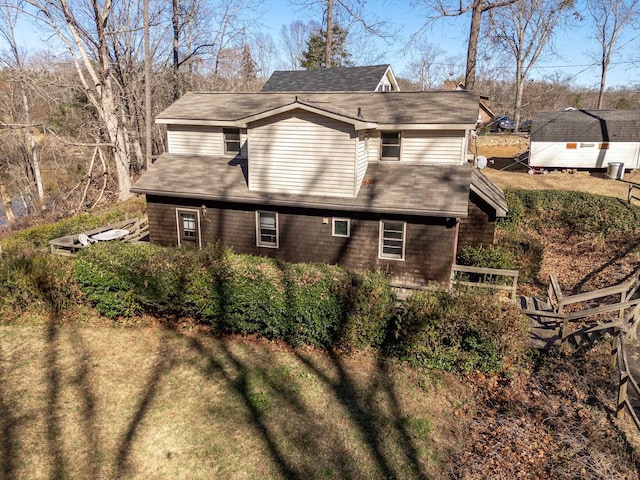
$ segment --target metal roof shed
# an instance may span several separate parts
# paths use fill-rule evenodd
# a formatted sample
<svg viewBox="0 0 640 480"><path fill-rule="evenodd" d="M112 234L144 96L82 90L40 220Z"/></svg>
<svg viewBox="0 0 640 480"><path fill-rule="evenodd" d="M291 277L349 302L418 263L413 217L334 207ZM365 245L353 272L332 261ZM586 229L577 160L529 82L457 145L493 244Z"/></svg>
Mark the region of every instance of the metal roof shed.
<svg viewBox="0 0 640 480"><path fill-rule="evenodd" d="M567 110L565 111L541 112L534 115L532 125L529 163L532 167L557 168L607 169L609 163L615 162L624 163L624 169L637 169L640 165L640 110Z"/></svg>

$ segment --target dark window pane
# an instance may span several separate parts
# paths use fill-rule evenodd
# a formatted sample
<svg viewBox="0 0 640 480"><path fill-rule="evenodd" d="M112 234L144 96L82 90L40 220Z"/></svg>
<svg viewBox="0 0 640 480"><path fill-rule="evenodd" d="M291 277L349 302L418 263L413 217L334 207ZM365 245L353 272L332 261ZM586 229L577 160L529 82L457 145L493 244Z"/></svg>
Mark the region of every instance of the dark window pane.
<svg viewBox="0 0 640 480"><path fill-rule="evenodd" d="M348 228L348 223L350 223L346 220L334 220L334 235L341 236L348 236L349 233Z"/></svg>
<svg viewBox="0 0 640 480"><path fill-rule="evenodd" d="M400 149L399 146L383 146L382 149L382 157L385 158L399 158Z"/></svg>

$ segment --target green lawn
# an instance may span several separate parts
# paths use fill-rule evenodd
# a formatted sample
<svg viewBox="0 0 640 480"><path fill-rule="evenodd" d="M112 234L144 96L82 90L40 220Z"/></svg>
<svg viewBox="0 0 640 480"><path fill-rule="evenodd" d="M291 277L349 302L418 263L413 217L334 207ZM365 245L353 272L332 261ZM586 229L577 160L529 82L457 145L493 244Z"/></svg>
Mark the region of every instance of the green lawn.
<svg viewBox="0 0 640 480"><path fill-rule="evenodd" d="M435 380L404 366L382 364L370 355L335 356L309 349L295 350L269 342L190 335L160 328L130 328L37 325L0 325L0 478L158 479L371 478L438 478L446 472L461 447L464 426L453 411L461 405L460 388L452 378ZM447 388L438 388L441 381L447 381Z"/></svg>

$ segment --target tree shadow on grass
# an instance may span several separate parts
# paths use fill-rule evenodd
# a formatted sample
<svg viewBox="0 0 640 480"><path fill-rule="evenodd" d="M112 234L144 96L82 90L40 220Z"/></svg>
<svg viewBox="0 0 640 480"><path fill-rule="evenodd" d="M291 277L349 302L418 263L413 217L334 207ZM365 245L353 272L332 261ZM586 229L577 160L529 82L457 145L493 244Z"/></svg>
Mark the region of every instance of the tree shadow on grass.
<svg viewBox="0 0 640 480"><path fill-rule="evenodd" d="M270 374L268 365L263 372L268 396L279 411L272 416L270 408L257 405L250 377L257 374L254 362L231 350L225 341L217 341L214 353L197 338L190 338L190 348L207 361L204 374L211 381L223 379L242 403L282 477L289 479L328 478L429 478L420 460L418 450L407 427L407 418L403 415L391 372L384 362L377 362L367 385L359 384L339 355L307 355L298 350L293 351L293 357L298 361L297 369L302 369L321 385L328 396L320 401L338 401L330 408L335 409L337 418L327 418L318 405L313 405L313 398L305 395L304 385L298 385L295 377L285 369L284 376ZM282 367L275 355L271 355L260 363L272 362L271 370ZM285 424L274 424L274 417ZM233 366L231 371L223 365L227 363ZM361 458L367 458L365 465L360 464Z"/></svg>
<svg viewBox="0 0 640 480"><path fill-rule="evenodd" d="M0 343L0 478L8 480L13 480L18 478L16 470L16 458L18 454L17 447L17 435L16 431L20 420L11 403L8 392L5 392L7 383L4 363L8 365L8 361Z"/></svg>

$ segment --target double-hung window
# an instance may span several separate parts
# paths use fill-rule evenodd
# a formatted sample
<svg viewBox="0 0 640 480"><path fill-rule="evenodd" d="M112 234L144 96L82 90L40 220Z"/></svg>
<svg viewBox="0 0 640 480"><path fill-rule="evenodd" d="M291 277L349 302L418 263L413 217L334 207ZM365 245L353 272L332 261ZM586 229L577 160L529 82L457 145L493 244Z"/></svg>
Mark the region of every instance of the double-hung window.
<svg viewBox="0 0 640 480"><path fill-rule="evenodd" d="M260 211L256 211L256 232L257 246L263 247L276 248L279 246L278 239L278 218L276 212Z"/></svg>
<svg viewBox="0 0 640 480"><path fill-rule="evenodd" d="M386 161L397 161L400 159L401 137L401 132L396 131L394 132L381 132L381 160Z"/></svg>
<svg viewBox="0 0 640 480"><path fill-rule="evenodd" d="M225 154L239 154L241 151L240 128L223 128L224 146L224 150Z"/></svg>
<svg viewBox="0 0 640 480"><path fill-rule="evenodd" d="M405 252L406 223L398 221L380 220L380 227L379 252L379 257L385 259L404 260Z"/></svg>
<svg viewBox="0 0 640 480"><path fill-rule="evenodd" d="M197 210L189 209L178 209L176 210L178 233L178 245L183 246L193 246L195 247L200 246L200 235L199 214Z"/></svg>

